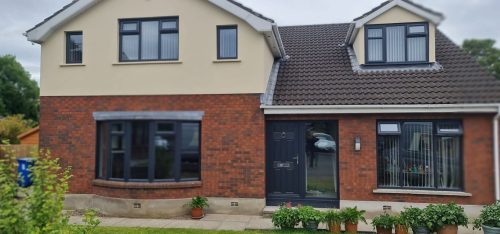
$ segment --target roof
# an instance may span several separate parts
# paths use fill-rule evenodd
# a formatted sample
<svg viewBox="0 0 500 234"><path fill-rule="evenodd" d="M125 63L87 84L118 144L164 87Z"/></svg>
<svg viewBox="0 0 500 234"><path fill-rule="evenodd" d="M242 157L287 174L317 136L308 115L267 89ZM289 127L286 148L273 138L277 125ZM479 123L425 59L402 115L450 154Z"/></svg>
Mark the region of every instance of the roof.
<svg viewBox="0 0 500 234"><path fill-rule="evenodd" d="M276 22L272 19L265 16L260 13L259 13L248 7L234 0L226 0L241 8L258 17L272 23L274 23Z"/></svg>
<svg viewBox="0 0 500 234"><path fill-rule="evenodd" d="M40 128L39 130L39 127L38 127L31 129L23 133L16 137L19 139L22 139L34 134L39 132Z"/></svg>
<svg viewBox="0 0 500 234"><path fill-rule="evenodd" d="M402 1L412 5L418 8L431 14L436 15L443 17L445 16L441 13L425 7L410 0L400 0ZM378 6L374 8L368 12L359 17L356 18L352 21L356 21L368 16L374 13L378 10L382 8L393 1L394 0L389 0L384 2Z"/></svg>
<svg viewBox="0 0 500 234"><path fill-rule="evenodd" d="M277 106L330 105L386 105L451 104L500 103L500 82L490 75L474 61L472 57L464 52L441 32L436 32L436 52L437 60L443 68L439 70L423 71L392 71L372 73L360 73L354 72L348 52L348 48L344 43L350 24L329 24L321 25L279 27L284 45L290 58L281 64L274 92L273 105Z"/></svg>
<svg viewBox="0 0 500 234"><path fill-rule="evenodd" d="M72 2L64 6L59 10L53 13L53 14L46 18L41 22L37 24L33 27L30 29L26 31L29 32L37 28L50 20L61 13L62 12L80 0L73 0Z"/></svg>

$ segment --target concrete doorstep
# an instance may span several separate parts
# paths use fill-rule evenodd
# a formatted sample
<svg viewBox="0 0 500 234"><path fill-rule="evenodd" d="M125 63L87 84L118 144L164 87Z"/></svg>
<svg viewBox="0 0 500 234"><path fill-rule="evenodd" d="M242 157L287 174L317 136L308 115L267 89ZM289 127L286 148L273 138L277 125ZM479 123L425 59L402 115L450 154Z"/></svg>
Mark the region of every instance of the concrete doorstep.
<svg viewBox="0 0 500 234"><path fill-rule="evenodd" d="M100 226L105 227L122 227L157 228L184 228L210 230L229 230L233 231L256 230L271 230L275 229L270 218L261 216L237 215L213 214L207 214L202 220L193 220L188 218L168 219L137 219L123 218L103 217L99 218L101 222ZM373 232L374 230L371 224L371 220L367 220L368 224L360 223L359 226L359 231L364 232ZM473 231L471 226L468 230L462 227L458 230L460 234L479 234L483 231ZM70 219L70 224L79 225L83 224L81 216L72 216ZM327 229L326 224L321 224L319 228L322 229Z"/></svg>

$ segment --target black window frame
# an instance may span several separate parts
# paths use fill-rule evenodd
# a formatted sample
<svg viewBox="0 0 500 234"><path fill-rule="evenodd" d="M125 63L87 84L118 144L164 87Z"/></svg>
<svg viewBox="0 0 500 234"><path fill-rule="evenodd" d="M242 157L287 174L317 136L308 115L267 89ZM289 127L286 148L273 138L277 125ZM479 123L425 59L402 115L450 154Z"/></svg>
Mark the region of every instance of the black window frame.
<svg viewBox="0 0 500 234"><path fill-rule="evenodd" d="M65 52L66 57L65 62L67 64L82 64L83 62L83 31L67 31L69 32L65 32L65 40L66 44L65 49L66 47L66 54ZM80 56L79 60L71 61L72 56L70 56L71 50L70 52L71 36L81 36L81 41Z"/></svg>
<svg viewBox="0 0 500 234"><path fill-rule="evenodd" d="M166 17L144 18L124 19L120 19L119 22L119 58L119 62L127 63L128 62L166 61L179 61L180 53L180 40L178 42L178 49L177 58L169 59L162 59L161 52L162 48L161 44L161 38L162 34L172 34L177 33L180 39L179 18L179 16L170 16ZM142 59L142 33L141 35L142 22L146 22L148 21L158 21L158 59ZM138 60L124 60L122 52L123 40L122 35L139 35L138 50ZM162 29L162 22L172 22L174 21L176 22L176 29ZM124 24L129 24L132 23L136 23L137 27L136 30L124 30Z"/></svg>
<svg viewBox="0 0 500 234"><path fill-rule="evenodd" d="M405 190L428 191L461 192L465 192L465 175L464 152L464 142L463 121L454 119L444 120L427 120L423 119L415 120L387 120L377 120L376 123L376 171L377 188L382 189L399 190L403 189ZM402 174L402 170L400 170L400 178L398 187L382 186L380 185L379 176L379 172L381 165L379 151L380 153L379 143L382 137L392 137L399 136L400 142L403 142L403 133L402 128L405 123L432 123L432 132L433 136L432 143L432 149L433 163L434 167L432 171L434 176L434 188L410 187L406 187L403 185ZM439 188L438 178L437 157L436 158L438 140L443 137L451 137L449 136L458 137L460 146L459 152L460 180L460 185L458 189L447 189ZM379 125L384 123L400 123L401 134L379 134ZM439 133L438 128L439 124L449 124L451 123L460 125L460 133L450 134L445 134ZM399 165L401 165L403 150L400 144L399 149Z"/></svg>
<svg viewBox="0 0 500 234"><path fill-rule="evenodd" d="M239 55L239 34L238 25L220 25L218 26L217 27L217 59L220 60L227 60L238 59ZM221 56L220 49L221 45L220 36L221 30L225 30L226 29L234 29L236 32L236 55L233 57L225 57Z"/></svg>
<svg viewBox="0 0 500 234"><path fill-rule="evenodd" d="M176 183L181 182L189 182L202 181L201 169L202 157L201 145L202 141L202 121L164 120L112 120L110 121L98 121L96 127L97 127L96 156L96 169L95 178L109 181L130 182L146 182L153 183L172 182ZM148 162L148 179L131 179L130 172L131 147L132 127L132 122L147 122L149 127L149 139ZM182 171L182 156L183 152L182 147L182 125L187 123L191 123L198 124L199 129L198 130L199 137L198 141L198 153L199 157L198 178L181 178ZM102 136L101 127L104 123L108 125L108 140L111 141L111 135L121 135L125 138L124 167L124 178L112 178L112 165L113 157L112 152L112 148L108 146L108 156L104 166L106 167L106 174L101 176L99 170L101 167L100 163L101 143ZM174 165L174 179L155 179L156 160L154 151L155 147L155 136L172 135L175 137ZM174 125L174 131L168 132L163 132L158 130L158 125L162 123L169 123ZM122 124L123 132L119 133L113 132L111 126L114 124Z"/></svg>
<svg viewBox="0 0 500 234"><path fill-rule="evenodd" d="M365 36L364 40L365 50L365 65L371 66L384 65L407 65L430 64L430 58L429 23L427 22L416 22L414 23L406 23L384 24L378 24L366 25L364 30ZM405 39L404 43L405 47L405 62L387 62L387 51L386 28L389 27L393 27L395 26L405 26ZM408 38L414 38L417 37L426 37L426 61L408 61ZM371 39L382 39L382 60L378 61L369 61L369 54L368 41ZM382 37L368 37L368 31L371 29L382 29ZM426 32L422 33L410 33L409 28L415 26L424 26Z"/></svg>

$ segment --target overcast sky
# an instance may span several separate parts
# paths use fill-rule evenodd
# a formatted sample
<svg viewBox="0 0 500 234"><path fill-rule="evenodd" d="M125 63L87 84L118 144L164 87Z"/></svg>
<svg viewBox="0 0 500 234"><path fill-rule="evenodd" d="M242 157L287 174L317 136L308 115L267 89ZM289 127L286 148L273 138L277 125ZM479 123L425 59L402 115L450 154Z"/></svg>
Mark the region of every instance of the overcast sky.
<svg viewBox="0 0 500 234"><path fill-rule="evenodd" d="M15 55L22 64L32 75L33 79L39 80L40 49L39 45L32 45L21 34L72 0L0 0L0 55L9 54ZM294 25L349 22L354 18L361 15L379 4L384 0L238 0L242 3L267 16L276 20L279 25ZM493 38L500 42L500 18L498 11L500 7L500 0L414 0L416 2L445 14L447 19L439 28L459 45L465 38Z"/></svg>

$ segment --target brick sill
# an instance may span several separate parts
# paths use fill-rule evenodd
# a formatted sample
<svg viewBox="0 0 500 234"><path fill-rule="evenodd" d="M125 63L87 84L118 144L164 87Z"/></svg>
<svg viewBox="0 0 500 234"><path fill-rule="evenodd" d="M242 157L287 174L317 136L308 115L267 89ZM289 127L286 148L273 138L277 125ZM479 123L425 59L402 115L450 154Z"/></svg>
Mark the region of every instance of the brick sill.
<svg viewBox="0 0 500 234"><path fill-rule="evenodd" d="M202 181L186 182L157 182L153 183L143 182L122 182L116 181L98 180L94 180L92 185L99 187L111 188L122 189L176 189L191 188L195 188L202 187Z"/></svg>
<svg viewBox="0 0 500 234"><path fill-rule="evenodd" d="M424 195L443 196L447 196L466 197L472 197L472 194L464 192L446 191L433 191L417 190L413 190L393 189L377 189L373 190L374 195L375 194L397 194L418 195Z"/></svg>

